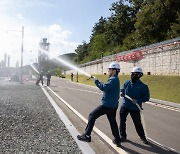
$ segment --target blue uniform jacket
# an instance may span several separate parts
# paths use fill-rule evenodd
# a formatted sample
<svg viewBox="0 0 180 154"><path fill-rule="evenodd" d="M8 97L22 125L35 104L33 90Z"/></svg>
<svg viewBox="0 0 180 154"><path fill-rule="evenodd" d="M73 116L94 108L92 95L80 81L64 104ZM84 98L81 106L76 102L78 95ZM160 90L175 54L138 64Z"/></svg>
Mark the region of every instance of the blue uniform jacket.
<svg viewBox="0 0 180 154"><path fill-rule="evenodd" d="M103 95L101 100L102 104L103 105L107 107L114 108L118 108L119 100L118 102L119 98L120 88L120 83L119 79L117 75L113 75L115 76L111 76L108 80L107 83L104 84L98 80L95 81L96 86L102 91L103 91Z"/></svg>
<svg viewBox="0 0 180 154"><path fill-rule="evenodd" d="M128 81L125 81L121 89L122 94L130 96L132 99L136 99L138 104L139 104L141 108L142 107L142 103L148 101L150 99L150 95L148 86L147 85L143 83L139 80L134 83L131 82L131 80L126 80ZM129 99L125 98L123 98L122 103L122 107L124 107L131 110L139 110L137 106L130 101Z"/></svg>

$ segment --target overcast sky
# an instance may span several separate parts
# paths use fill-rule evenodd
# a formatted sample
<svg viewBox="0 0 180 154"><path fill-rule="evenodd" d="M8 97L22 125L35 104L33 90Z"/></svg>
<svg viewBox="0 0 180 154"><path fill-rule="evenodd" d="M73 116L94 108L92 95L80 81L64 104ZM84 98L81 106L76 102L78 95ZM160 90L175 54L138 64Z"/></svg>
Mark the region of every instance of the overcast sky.
<svg viewBox="0 0 180 154"><path fill-rule="evenodd" d="M91 34L93 25L98 21L101 16L105 17L109 17L112 13L108 10L113 2L116 2L116 0L0 0L0 46L1 44L0 53L0 61L4 59L4 54L10 55L10 66L14 67L17 60L20 62L20 57L22 34L22 26L24 26L24 64L28 64L36 61L37 55L37 51L39 48L39 43L43 37L47 37L51 43L50 47L50 51L53 55L57 56L66 53L74 52L77 46L82 43L83 40L89 43L89 38Z"/></svg>

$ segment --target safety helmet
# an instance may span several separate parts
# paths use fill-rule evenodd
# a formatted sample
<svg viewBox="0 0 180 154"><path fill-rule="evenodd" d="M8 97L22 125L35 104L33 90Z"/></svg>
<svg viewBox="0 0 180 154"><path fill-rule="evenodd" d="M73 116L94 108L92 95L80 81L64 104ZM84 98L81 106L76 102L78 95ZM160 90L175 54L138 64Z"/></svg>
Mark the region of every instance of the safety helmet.
<svg viewBox="0 0 180 154"><path fill-rule="evenodd" d="M136 68L135 66L131 72L134 73L132 72L137 73L142 73L143 75L143 71L141 67L136 66Z"/></svg>
<svg viewBox="0 0 180 154"><path fill-rule="evenodd" d="M120 66L118 62L112 62L109 66L108 68L117 69L119 72L120 70Z"/></svg>

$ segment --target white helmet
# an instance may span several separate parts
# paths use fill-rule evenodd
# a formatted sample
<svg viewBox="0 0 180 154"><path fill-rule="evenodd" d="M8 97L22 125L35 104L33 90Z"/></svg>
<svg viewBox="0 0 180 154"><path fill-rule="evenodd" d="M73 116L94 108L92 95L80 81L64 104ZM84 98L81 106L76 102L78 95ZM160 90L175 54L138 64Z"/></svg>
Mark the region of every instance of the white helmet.
<svg viewBox="0 0 180 154"><path fill-rule="evenodd" d="M143 74L143 71L141 67L136 66L136 68L135 66L131 72L134 73L132 72L141 73Z"/></svg>
<svg viewBox="0 0 180 154"><path fill-rule="evenodd" d="M108 69L109 68L120 70L120 66L118 62L113 62L109 65Z"/></svg>

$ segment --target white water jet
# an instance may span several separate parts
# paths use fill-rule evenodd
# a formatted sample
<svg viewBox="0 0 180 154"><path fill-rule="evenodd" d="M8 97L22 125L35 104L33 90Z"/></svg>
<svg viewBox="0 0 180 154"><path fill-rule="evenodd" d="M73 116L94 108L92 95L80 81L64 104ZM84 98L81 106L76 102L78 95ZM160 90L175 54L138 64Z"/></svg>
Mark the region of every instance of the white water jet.
<svg viewBox="0 0 180 154"><path fill-rule="evenodd" d="M39 74L39 72L33 64L30 64L30 65L33 69L33 70Z"/></svg>
<svg viewBox="0 0 180 154"><path fill-rule="evenodd" d="M61 58L57 57L52 57L54 58L61 63L67 66L72 69L77 71L83 74L88 77L90 77L92 76L78 67L68 62ZM50 57L50 54L46 51L42 49L40 49L41 51L49 55Z"/></svg>

